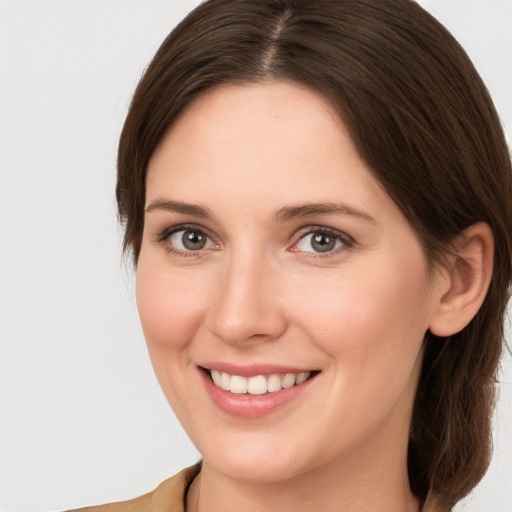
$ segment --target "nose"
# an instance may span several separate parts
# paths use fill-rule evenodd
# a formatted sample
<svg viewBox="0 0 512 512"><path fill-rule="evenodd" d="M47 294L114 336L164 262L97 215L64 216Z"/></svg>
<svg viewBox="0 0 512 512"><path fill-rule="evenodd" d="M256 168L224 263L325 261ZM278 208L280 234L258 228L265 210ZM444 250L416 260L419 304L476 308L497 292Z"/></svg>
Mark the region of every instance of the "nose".
<svg viewBox="0 0 512 512"><path fill-rule="evenodd" d="M212 334L226 343L235 345L275 340L286 330L287 324L285 314L282 308L279 293L279 272L270 262L266 261L264 257L253 255L236 256L232 255L226 263L220 275L211 306L207 315L207 327Z"/></svg>

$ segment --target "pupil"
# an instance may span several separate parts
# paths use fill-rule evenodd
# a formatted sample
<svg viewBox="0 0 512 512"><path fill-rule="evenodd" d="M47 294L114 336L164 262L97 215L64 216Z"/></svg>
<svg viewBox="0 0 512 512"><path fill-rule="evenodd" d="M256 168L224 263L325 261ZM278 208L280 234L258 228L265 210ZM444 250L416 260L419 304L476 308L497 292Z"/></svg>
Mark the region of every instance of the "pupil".
<svg viewBox="0 0 512 512"><path fill-rule="evenodd" d="M206 242L206 237L202 233L195 231L187 231L183 234L182 241L184 246L189 250L197 250L201 249L205 246Z"/></svg>
<svg viewBox="0 0 512 512"><path fill-rule="evenodd" d="M312 247L318 252L327 252L332 250L335 246L335 238L328 235L319 233L313 236L312 241Z"/></svg>

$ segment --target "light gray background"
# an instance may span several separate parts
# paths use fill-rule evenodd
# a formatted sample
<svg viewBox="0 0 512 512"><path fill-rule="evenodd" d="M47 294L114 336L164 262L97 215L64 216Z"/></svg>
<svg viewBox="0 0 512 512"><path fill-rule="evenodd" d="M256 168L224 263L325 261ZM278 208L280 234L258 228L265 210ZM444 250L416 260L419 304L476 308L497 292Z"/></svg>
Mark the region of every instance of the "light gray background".
<svg viewBox="0 0 512 512"><path fill-rule="evenodd" d="M134 303L133 274L120 258L120 232L117 226L114 199L116 144L130 97L144 67L168 32L198 1L153 0L0 0L0 509L4 512L49 511L130 498L145 492L198 458L159 390L148 359ZM512 0L425 0L420 2L451 29L472 57L490 89L509 133L512 129ZM496 456L486 479L461 509L466 512L512 512L512 371L509 357L504 360L503 385L495 424Z"/></svg>

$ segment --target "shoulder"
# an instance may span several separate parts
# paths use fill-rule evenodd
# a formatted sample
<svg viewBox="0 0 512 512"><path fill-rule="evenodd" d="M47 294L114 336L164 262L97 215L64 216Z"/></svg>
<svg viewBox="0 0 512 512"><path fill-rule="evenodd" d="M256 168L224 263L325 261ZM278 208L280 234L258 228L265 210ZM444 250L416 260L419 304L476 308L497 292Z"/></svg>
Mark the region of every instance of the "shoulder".
<svg viewBox="0 0 512 512"><path fill-rule="evenodd" d="M162 512L166 511L179 512L184 512L184 507L187 490L193 480L200 470L200 463L183 470L171 478L159 485L155 490L151 492L131 500L65 511L68 512Z"/></svg>

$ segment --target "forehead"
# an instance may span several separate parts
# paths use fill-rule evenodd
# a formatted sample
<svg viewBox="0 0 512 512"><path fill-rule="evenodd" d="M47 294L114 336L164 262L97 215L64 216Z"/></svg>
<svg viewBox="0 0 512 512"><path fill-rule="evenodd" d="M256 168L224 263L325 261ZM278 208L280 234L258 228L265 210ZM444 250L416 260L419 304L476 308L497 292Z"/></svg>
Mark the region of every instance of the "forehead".
<svg viewBox="0 0 512 512"><path fill-rule="evenodd" d="M365 202L377 207L380 202L390 200L361 159L345 127L331 104L320 95L310 89L286 82L271 82L245 86L235 85L222 86L202 96L188 107L170 129L151 158L148 169L147 186L147 202L161 195L169 194L180 200L193 202L228 198L231 203L252 204L256 201L260 204L284 202L335 202L349 197L353 206L360 207Z"/></svg>
<svg viewBox="0 0 512 512"><path fill-rule="evenodd" d="M244 85L223 85L206 93L187 106L171 127L152 156L151 163L160 157L163 146L167 152L170 145L202 146L203 151L209 150L209 156L225 154L229 150L239 148L247 153L251 146L261 159L263 150L275 150L279 147L290 152L295 148L289 144L298 141L300 137L312 140L327 132L349 139L346 129L331 105L320 95L310 89L294 83L278 81L267 82Z"/></svg>

